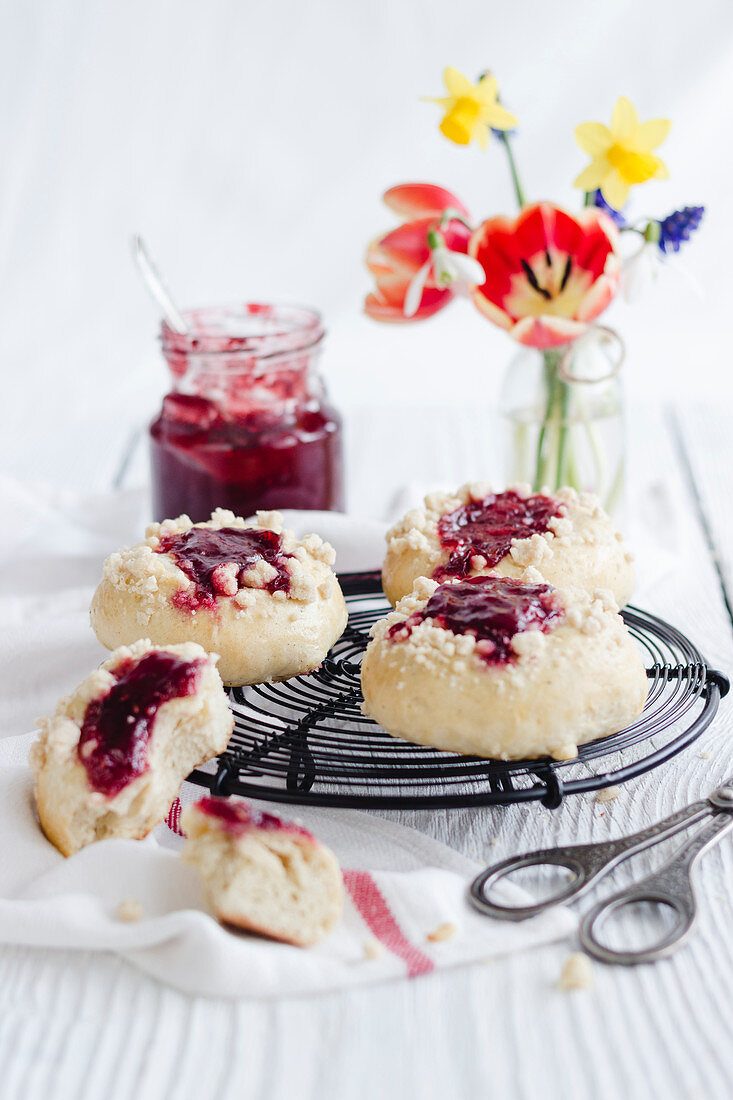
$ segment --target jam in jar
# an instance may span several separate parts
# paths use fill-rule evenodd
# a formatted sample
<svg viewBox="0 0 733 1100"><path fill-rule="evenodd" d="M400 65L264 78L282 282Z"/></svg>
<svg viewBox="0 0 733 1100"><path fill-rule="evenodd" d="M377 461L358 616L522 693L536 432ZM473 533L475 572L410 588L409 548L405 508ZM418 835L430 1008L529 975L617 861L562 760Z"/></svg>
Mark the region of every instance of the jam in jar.
<svg viewBox="0 0 733 1100"><path fill-rule="evenodd" d="M289 509L342 510L344 506L341 419L327 401L324 386L316 369L325 331L319 314L304 308L250 303L235 307L194 310L183 314L189 331L178 334L162 323L162 348L173 378L173 389L164 399L162 412L150 427L154 516L159 521L186 513L195 523L208 519L214 509L221 507L246 517L259 509Z"/></svg>

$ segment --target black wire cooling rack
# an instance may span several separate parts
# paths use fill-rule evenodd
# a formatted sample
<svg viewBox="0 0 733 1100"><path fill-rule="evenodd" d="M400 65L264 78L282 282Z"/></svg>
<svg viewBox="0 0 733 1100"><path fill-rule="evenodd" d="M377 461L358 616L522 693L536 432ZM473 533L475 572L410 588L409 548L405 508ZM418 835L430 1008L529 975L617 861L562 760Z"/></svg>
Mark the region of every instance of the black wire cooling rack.
<svg viewBox="0 0 733 1100"><path fill-rule="evenodd" d="M228 690L236 727L226 752L189 777L218 794L238 794L269 801L361 808L404 809L471 806L538 801L551 808L559 806L564 796L618 784L656 767L693 742L710 723L730 685L725 675L708 667L700 652L680 631L657 617L631 606L622 613L630 631L644 653L650 689L644 711L637 721L618 733L581 746L576 760L560 762L549 759L505 762L438 751L393 738L361 713L360 662L371 625L389 610L377 573L345 574L340 579L349 608L348 627L318 670L283 682Z"/></svg>

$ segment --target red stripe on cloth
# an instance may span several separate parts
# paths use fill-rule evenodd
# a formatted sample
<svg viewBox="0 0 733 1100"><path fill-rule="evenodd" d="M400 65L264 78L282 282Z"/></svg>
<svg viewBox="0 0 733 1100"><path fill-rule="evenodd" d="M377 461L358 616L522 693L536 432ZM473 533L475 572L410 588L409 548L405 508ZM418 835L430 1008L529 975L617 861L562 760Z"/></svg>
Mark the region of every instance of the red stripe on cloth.
<svg viewBox="0 0 733 1100"><path fill-rule="evenodd" d="M185 837L185 834L182 829L180 824L182 809L180 800L177 796L172 804L168 815L166 819L166 824L171 831L178 836Z"/></svg>
<svg viewBox="0 0 733 1100"><path fill-rule="evenodd" d="M372 876L364 871L343 871L344 883L356 907L373 934L390 952L399 957L406 963L408 976L412 977L430 972L434 969L434 962L405 937Z"/></svg>

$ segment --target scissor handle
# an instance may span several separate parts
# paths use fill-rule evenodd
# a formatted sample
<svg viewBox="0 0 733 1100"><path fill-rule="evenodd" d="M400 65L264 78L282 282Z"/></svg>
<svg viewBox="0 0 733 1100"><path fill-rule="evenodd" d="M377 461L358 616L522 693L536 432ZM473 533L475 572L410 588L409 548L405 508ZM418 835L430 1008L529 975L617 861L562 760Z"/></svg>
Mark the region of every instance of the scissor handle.
<svg viewBox="0 0 733 1100"><path fill-rule="evenodd" d="M579 938L584 951L600 961L611 964L632 965L655 961L669 955L688 938L696 919L696 903L692 886L688 879L687 887L681 895L671 893L666 889L655 889L655 881L660 876L651 876L635 887L618 893L597 903L582 918L579 929ZM665 906L675 912L676 918L674 925L656 943L644 948L623 950L612 948L603 943L599 937L605 921L615 913L627 906L639 903L647 903Z"/></svg>
<svg viewBox="0 0 733 1100"><path fill-rule="evenodd" d="M538 850L507 859L487 868L474 879L470 887L470 900L477 909L486 915L505 920L520 921L535 916L547 909L577 896L608 870L608 845L589 844ZM565 868L574 876L565 886L538 902L525 906L502 905L489 900L487 895L492 886L513 873L524 868L550 866Z"/></svg>
<svg viewBox="0 0 733 1100"><path fill-rule="evenodd" d="M677 853L658 870L639 882L599 902L584 915L579 926L579 939L584 950L598 960L607 963L629 965L652 962L669 955L688 938L696 919L696 902L691 876L692 869L699 857L733 827L733 817L729 814L718 814L694 834ZM655 943L637 950L615 949L602 942L600 935L607 919L624 907L639 903L648 903L665 906L675 912L676 918L674 925Z"/></svg>
<svg viewBox="0 0 733 1100"><path fill-rule="evenodd" d="M668 838L708 816L713 811L708 801L699 801L674 813L656 824L631 835L608 841L537 850L513 857L488 867L475 878L470 888L470 899L474 907L486 915L499 919L521 921L541 913L552 906L577 898L624 860L652 845ZM558 866L566 868L574 876L564 888L533 904L524 906L506 906L490 900L487 896L490 889L502 879L524 867Z"/></svg>

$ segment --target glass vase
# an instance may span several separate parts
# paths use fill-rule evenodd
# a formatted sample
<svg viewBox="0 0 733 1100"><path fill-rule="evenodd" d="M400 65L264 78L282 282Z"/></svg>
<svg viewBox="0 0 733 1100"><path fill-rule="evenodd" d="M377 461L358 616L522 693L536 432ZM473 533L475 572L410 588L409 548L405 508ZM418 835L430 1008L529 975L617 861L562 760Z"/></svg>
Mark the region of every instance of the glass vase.
<svg viewBox="0 0 733 1100"><path fill-rule="evenodd" d="M563 486L596 493L607 512L619 519L625 502L625 418L622 385L619 371L624 355L623 343L613 330L598 326L568 345L546 350L523 348L508 365L501 391L500 406L505 432L505 483L528 482L534 490L553 491Z"/></svg>

